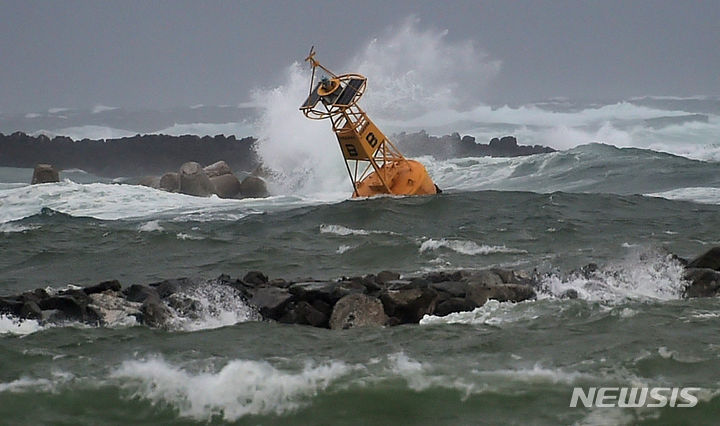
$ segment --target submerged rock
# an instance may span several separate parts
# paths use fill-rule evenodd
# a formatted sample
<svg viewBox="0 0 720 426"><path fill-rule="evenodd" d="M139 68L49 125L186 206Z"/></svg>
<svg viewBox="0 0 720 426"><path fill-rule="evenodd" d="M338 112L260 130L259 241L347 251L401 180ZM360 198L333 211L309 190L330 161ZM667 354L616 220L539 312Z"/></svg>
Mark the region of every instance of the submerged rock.
<svg viewBox="0 0 720 426"><path fill-rule="evenodd" d="M59 172L52 165L48 164L37 164L34 170L31 182L31 184L35 184L52 183L59 182Z"/></svg>

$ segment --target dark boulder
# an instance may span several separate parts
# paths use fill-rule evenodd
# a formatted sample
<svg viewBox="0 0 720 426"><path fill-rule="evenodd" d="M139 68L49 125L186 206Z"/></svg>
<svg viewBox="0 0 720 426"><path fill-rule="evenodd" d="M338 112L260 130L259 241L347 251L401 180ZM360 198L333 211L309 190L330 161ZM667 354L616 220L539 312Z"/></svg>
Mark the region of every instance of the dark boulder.
<svg viewBox="0 0 720 426"><path fill-rule="evenodd" d="M474 303L469 300L465 298L457 297L452 297L438 303L433 311L433 315L440 316L445 316L451 313L471 311L477 307Z"/></svg>
<svg viewBox="0 0 720 426"><path fill-rule="evenodd" d="M31 182L31 184L35 184L52 183L59 182L59 172L52 165L48 164L37 164L35 167Z"/></svg>
<svg viewBox="0 0 720 426"><path fill-rule="evenodd" d="M241 190L241 184L237 178L234 174L226 174L218 176L212 177L210 179L214 187L214 193L221 198L232 198L239 194Z"/></svg>
<svg viewBox="0 0 720 426"><path fill-rule="evenodd" d="M434 289L440 293L447 293L450 297L454 297L465 298L467 291L467 287L468 287L466 282L450 281L445 282L433 283L429 286Z"/></svg>
<svg viewBox="0 0 720 426"><path fill-rule="evenodd" d="M164 174L163 174L159 181L159 189L169 192L180 192L180 175L175 172L169 172Z"/></svg>
<svg viewBox="0 0 720 426"><path fill-rule="evenodd" d="M375 277L375 281L381 284L385 284L389 281L397 280L400 278L400 274L396 272L390 271L380 271Z"/></svg>
<svg viewBox="0 0 720 426"><path fill-rule="evenodd" d="M700 297L712 297L717 296L720 292L720 272L714 270L709 268L687 268L684 273L684 279L688 281L689 283L684 292L684 296L689 298Z"/></svg>
<svg viewBox="0 0 720 426"><path fill-rule="evenodd" d="M377 298L361 294L350 294L338 300L334 307L329 322L330 329L346 329L358 327L375 326L382 326L386 324L388 320L384 310L383 303Z"/></svg>
<svg viewBox="0 0 720 426"><path fill-rule="evenodd" d="M232 171L229 166L226 162L221 160L212 164L208 166L204 167L205 174L210 178L218 177L223 175L232 174Z"/></svg>
<svg viewBox="0 0 720 426"><path fill-rule="evenodd" d="M157 301L161 300L160 294L156 288L149 287L142 285L134 284L122 291L128 301L142 303L149 299L152 299ZM166 297L170 295L171 294L167 294Z"/></svg>
<svg viewBox="0 0 720 426"><path fill-rule="evenodd" d="M278 320L284 313L284 309L286 306L293 298L292 294L286 289L275 287L261 287L254 290L252 297L249 301L249 303L257 308L260 313L264 318Z"/></svg>
<svg viewBox="0 0 720 426"><path fill-rule="evenodd" d="M42 311L38 304L32 301L29 301L24 303L21 309L20 313L20 317L30 319L40 320L43 316Z"/></svg>
<svg viewBox="0 0 720 426"><path fill-rule="evenodd" d="M240 195L245 198L263 198L269 196L266 184L264 180L258 177L254 176L248 176L241 182L240 191Z"/></svg>
<svg viewBox="0 0 720 426"><path fill-rule="evenodd" d="M707 268L715 270L720 272L720 247L714 247L709 250L696 258L689 262L687 266L689 268Z"/></svg>
<svg viewBox="0 0 720 426"><path fill-rule="evenodd" d="M23 306L25 302L19 298L15 297L0 297L0 313L9 314L19 316Z"/></svg>
<svg viewBox="0 0 720 426"><path fill-rule="evenodd" d="M329 315L326 313L321 311L306 301L299 301L291 307L287 309L285 313L278 321L282 323L289 323L305 325L310 325L316 327L327 328L328 326Z"/></svg>
<svg viewBox="0 0 720 426"><path fill-rule="evenodd" d="M425 276L426 279L433 283L437 283L449 281L458 281L462 280L463 276L462 272L458 271L450 273L443 271L435 272L430 273Z"/></svg>
<svg viewBox="0 0 720 426"><path fill-rule="evenodd" d="M184 288L187 288L195 285L194 281L188 278L184 278L170 279L155 283L151 283L150 287L154 288L162 299L166 298L172 294L176 293Z"/></svg>
<svg viewBox="0 0 720 426"><path fill-rule="evenodd" d="M111 280L109 281L105 281L93 286L86 287L82 289L84 293L89 295L92 294L99 293L110 290L111 291L121 291L121 284L116 280Z"/></svg>
<svg viewBox="0 0 720 426"><path fill-rule="evenodd" d="M577 290L573 289L568 289L561 293L559 297L562 299L577 299L579 296Z"/></svg>
<svg viewBox="0 0 720 426"><path fill-rule="evenodd" d="M423 288L410 288L402 290L387 290L381 293L380 298L384 306L385 312L388 316L397 318L400 323L418 323L423 316L427 314L431 314L434 310L438 294L434 289L427 287Z"/></svg>
<svg viewBox="0 0 720 426"><path fill-rule="evenodd" d="M518 302L534 298L536 295L531 285L525 284L506 284L484 285L478 282L468 282L468 292L466 298L478 306L484 305L488 299L493 299L502 302Z"/></svg>
<svg viewBox="0 0 720 426"><path fill-rule="evenodd" d="M268 276L260 271L250 271L243 277L242 281L248 284L256 285L260 285L268 283Z"/></svg>
<svg viewBox="0 0 720 426"><path fill-rule="evenodd" d="M299 300L305 300L311 302L319 299L331 305L335 304L339 299L349 294L365 292L365 286L360 283L352 281L344 281L342 282L302 282L293 284L289 287L289 291Z"/></svg>
<svg viewBox="0 0 720 426"><path fill-rule="evenodd" d="M143 303L140 309L142 316L142 322L149 327L161 328L167 326L169 321L172 317L172 313L170 311L161 300L149 296Z"/></svg>
<svg viewBox="0 0 720 426"><path fill-rule="evenodd" d="M214 194L214 186L200 165L195 162L189 162L182 165L179 172L180 180L180 188L179 192L188 195L207 197Z"/></svg>
<svg viewBox="0 0 720 426"><path fill-rule="evenodd" d="M101 320L94 311L87 309L91 299L85 293L80 290L72 290L64 292L59 295L48 297L40 302L39 306L43 311L48 310L53 310L58 312L52 317L56 320L70 320L91 323L95 323Z"/></svg>

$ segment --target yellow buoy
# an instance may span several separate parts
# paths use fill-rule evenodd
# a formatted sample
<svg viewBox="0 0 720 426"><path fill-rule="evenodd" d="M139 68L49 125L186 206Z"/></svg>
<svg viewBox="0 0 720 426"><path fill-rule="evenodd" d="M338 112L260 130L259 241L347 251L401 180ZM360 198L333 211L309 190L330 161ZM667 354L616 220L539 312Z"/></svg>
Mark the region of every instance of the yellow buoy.
<svg viewBox="0 0 720 426"><path fill-rule="evenodd" d="M435 194L439 191L422 164L414 160L407 160L369 118L357 104L366 87L367 78L359 74L350 74L336 75L322 65L314 58L315 52L312 48L306 60L312 64L312 72L309 96L300 108L306 117L317 120L330 119L341 149L353 187L353 197L370 197L383 194L400 195L422 195Z"/></svg>

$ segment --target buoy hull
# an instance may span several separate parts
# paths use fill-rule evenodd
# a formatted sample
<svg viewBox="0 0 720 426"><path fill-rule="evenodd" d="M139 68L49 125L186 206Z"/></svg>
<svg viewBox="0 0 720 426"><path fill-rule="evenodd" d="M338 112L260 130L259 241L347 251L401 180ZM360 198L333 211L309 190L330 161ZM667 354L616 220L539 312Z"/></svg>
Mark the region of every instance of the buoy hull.
<svg viewBox="0 0 720 426"><path fill-rule="evenodd" d="M431 195L437 193L435 184L430 177L425 168L422 164L414 160L403 159L398 161L388 162L377 171L370 174L356 185L356 191L353 195L353 198L362 197L370 197L380 195Z"/></svg>

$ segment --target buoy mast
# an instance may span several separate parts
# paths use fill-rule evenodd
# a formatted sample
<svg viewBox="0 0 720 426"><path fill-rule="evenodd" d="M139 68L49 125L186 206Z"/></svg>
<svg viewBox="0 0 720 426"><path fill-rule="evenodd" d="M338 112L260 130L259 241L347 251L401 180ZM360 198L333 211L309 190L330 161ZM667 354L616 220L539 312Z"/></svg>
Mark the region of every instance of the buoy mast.
<svg viewBox="0 0 720 426"><path fill-rule="evenodd" d="M357 104L366 87L367 80L365 76L354 73L337 75L316 61L314 47L304 61L310 62L312 68L309 96L300 109L306 117L316 120L330 119L344 158L349 176L353 186L353 197L369 197L382 194L401 195L422 195L435 194L439 191L422 164L414 160L407 160L377 127Z"/></svg>

